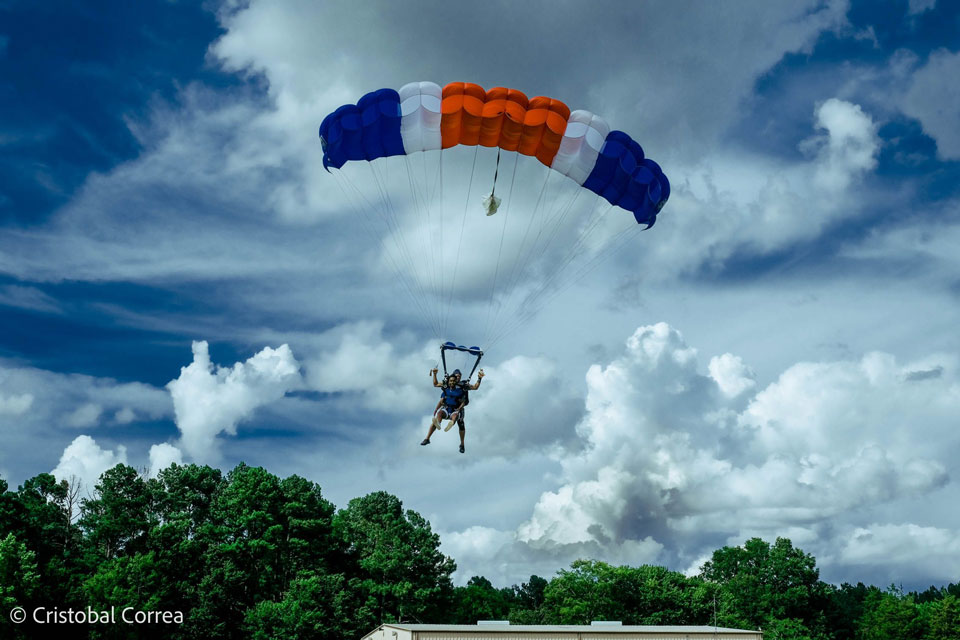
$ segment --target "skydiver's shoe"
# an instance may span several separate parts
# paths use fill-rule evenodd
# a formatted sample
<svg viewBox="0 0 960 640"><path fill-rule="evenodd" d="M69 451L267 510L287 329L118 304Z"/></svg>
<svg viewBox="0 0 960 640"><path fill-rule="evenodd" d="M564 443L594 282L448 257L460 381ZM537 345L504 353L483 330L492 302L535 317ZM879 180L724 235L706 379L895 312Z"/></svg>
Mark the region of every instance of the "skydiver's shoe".
<svg viewBox="0 0 960 640"><path fill-rule="evenodd" d="M459 452L461 453L465 453L465 448L463 444L462 443L459 447Z"/></svg>
<svg viewBox="0 0 960 640"><path fill-rule="evenodd" d="M419 444L422 446L428 445L430 444L430 440L427 438L426 438Z"/></svg>
<svg viewBox="0 0 960 640"><path fill-rule="evenodd" d="M456 422L457 421L451 419L448 423L444 428L444 432L449 431Z"/></svg>

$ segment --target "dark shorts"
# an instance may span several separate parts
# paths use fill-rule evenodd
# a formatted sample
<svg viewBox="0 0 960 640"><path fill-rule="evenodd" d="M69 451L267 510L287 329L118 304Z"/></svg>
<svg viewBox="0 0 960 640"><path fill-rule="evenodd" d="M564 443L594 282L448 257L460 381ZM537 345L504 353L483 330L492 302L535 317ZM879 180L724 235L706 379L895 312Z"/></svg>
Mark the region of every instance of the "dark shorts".
<svg viewBox="0 0 960 640"><path fill-rule="evenodd" d="M461 408L459 413L457 423L460 430L465 430L464 416L465 412L465 407ZM448 407L444 405L442 408L445 412L448 419L455 411L457 407Z"/></svg>

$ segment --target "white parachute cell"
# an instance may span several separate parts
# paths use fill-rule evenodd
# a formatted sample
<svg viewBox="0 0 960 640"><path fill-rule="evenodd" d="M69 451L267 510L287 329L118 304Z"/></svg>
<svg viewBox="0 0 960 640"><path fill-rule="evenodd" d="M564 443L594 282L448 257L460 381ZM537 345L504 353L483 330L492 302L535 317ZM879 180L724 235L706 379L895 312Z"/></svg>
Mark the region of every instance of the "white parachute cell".
<svg viewBox="0 0 960 640"><path fill-rule="evenodd" d="M604 119L588 111L576 110L571 113L567 126L558 151L552 163L551 168L569 177L579 185L583 185L595 165L604 141L611 129Z"/></svg>
<svg viewBox="0 0 960 640"><path fill-rule="evenodd" d="M401 135L405 151L409 153L442 149L441 128L441 112L442 88L433 82L410 82L398 90L401 104Z"/></svg>

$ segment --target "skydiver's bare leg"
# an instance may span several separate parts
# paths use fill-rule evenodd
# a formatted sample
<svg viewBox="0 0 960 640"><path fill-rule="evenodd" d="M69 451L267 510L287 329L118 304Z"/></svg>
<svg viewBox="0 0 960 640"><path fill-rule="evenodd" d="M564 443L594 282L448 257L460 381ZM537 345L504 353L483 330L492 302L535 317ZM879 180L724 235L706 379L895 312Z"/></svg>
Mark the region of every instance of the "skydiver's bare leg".
<svg viewBox="0 0 960 640"><path fill-rule="evenodd" d="M461 454L465 452L464 440L465 434L465 429L466 428L462 427L459 430L460 442L460 446L459 450Z"/></svg>
<svg viewBox="0 0 960 640"><path fill-rule="evenodd" d="M435 432L436 428L433 424L431 424L427 435L425 439L419 444L424 445L430 444L430 438L434 432Z"/></svg>
<svg viewBox="0 0 960 640"><path fill-rule="evenodd" d="M448 424L444 429L444 431L449 431L452 426L457 422L459 416L459 412L455 412L450 415Z"/></svg>
<svg viewBox="0 0 960 640"><path fill-rule="evenodd" d="M433 434L439 427L439 424L446 414L442 408L437 410L431 423L426 438L421 443L421 445L426 445L430 443L430 439Z"/></svg>

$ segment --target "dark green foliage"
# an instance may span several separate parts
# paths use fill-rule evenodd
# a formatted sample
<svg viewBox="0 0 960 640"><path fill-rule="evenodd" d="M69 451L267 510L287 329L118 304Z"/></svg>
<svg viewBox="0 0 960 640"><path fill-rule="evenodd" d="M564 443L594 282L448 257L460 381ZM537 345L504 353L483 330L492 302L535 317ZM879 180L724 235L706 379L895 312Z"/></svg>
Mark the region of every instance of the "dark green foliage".
<svg viewBox="0 0 960 640"><path fill-rule="evenodd" d="M473 576L468 582L466 586L456 588L454 592L454 603L449 622L460 624L474 624L480 620L507 620L516 598L513 588L507 588L497 589L484 577Z"/></svg>
<svg viewBox="0 0 960 640"><path fill-rule="evenodd" d="M926 631L921 609L917 605L912 596L904 596L900 590L891 586L888 591L871 590L864 601L864 612L858 624L858 637L862 640L877 640L893 638L900 640L922 640Z"/></svg>
<svg viewBox="0 0 960 640"><path fill-rule="evenodd" d="M573 563L571 570L563 570L544 588L544 621L549 624L589 624L594 620L619 620L626 624L670 625L675 624L705 624L709 621L715 587L666 568L646 565L638 567L621 566L615 567L603 562L582 560Z"/></svg>
<svg viewBox="0 0 960 640"><path fill-rule="evenodd" d="M714 552L711 560L702 565L701 578L724 587L718 602L718 616L726 625L753 628L769 627L779 621L795 621L799 627L791 623L790 635L801 633L810 638L827 637L827 614L830 609L830 590L819 578L819 572L813 557L793 547L789 540L779 537L773 545L754 537L740 547L724 547Z"/></svg>
<svg viewBox="0 0 960 640"><path fill-rule="evenodd" d="M927 626L925 640L957 640L960 636L960 599L950 593L940 599L929 603L924 607Z"/></svg>
<svg viewBox="0 0 960 640"><path fill-rule="evenodd" d="M244 631L247 637L257 640L291 640L321 638L358 638L366 629L359 628L355 617L358 608L357 591L348 588L343 575L318 574L302 576L294 580L281 601L262 601L246 613L244 624Z"/></svg>
<svg viewBox="0 0 960 640"><path fill-rule="evenodd" d="M960 640L960 584L905 594L900 589L846 584L836 587L820 581L815 559L781 538L771 544L755 537L741 546L718 549L694 578L658 566L617 566L581 559L549 580L535 575L519 586L497 587L483 576L474 576L463 587L452 587L453 560L440 552L440 538L417 512L405 510L399 498L381 491L353 500L339 512L323 495L319 486L297 475L282 479L261 468L241 464L227 474L206 466L173 464L155 479L144 478L132 468L120 464L102 475L91 497L81 502L76 482L57 482L51 474L39 474L14 491L0 478L0 639L37 637L37 629L8 622L12 606L104 609L130 606L143 611L181 611L183 624L58 626L60 638L286 639L311 638L354 640L384 622L471 623L508 618L513 624L585 624L602 619L653 625L694 624L763 628L765 638L781 640Z"/></svg>
<svg viewBox="0 0 960 640"><path fill-rule="evenodd" d="M349 574L357 576L361 600L360 618L371 628L383 622L425 622L446 617L453 591L450 576L456 567L454 561L439 552L439 536L432 532L429 523L413 510L403 511L400 499L385 492L377 492L350 501L348 507L338 512L334 520L335 534L347 544L346 559Z"/></svg>

